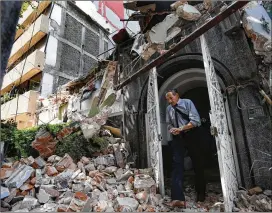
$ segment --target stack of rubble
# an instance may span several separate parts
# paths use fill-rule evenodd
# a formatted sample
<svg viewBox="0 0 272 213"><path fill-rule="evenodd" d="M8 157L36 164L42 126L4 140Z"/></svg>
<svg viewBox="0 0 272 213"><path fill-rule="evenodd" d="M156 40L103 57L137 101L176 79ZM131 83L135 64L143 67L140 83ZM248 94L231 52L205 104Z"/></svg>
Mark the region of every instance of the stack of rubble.
<svg viewBox="0 0 272 213"><path fill-rule="evenodd" d="M233 210L235 213L235 211L240 212L238 211L247 212L251 211L256 212L271 212L272 210L272 203L271 199L272 195L272 191L270 190L264 190L264 191L259 187L255 187L247 191L245 190L241 190L237 191L235 201L235 206Z"/></svg>
<svg viewBox="0 0 272 213"><path fill-rule="evenodd" d="M76 212L80 211L87 212L93 211L98 212L129 211L164 211L168 210L162 205L162 197L156 193L156 184L152 177L152 169L135 169L129 168L129 165L120 165L125 168L117 167L118 162L113 154L105 155L101 155L95 158L82 157L80 161L76 164L67 153L63 158L55 155L50 156L46 161L41 157L36 158L30 157L22 159L19 161L3 163L1 170L1 212L9 211L20 212L50 212L54 211L61 212Z"/></svg>

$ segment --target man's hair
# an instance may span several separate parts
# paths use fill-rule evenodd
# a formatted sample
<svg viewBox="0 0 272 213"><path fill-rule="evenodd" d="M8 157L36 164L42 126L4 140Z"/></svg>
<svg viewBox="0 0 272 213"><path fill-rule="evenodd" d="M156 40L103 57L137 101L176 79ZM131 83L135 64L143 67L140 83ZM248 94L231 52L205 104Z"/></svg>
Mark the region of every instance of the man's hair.
<svg viewBox="0 0 272 213"><path fill-rule="evenodd" d="M165 95L169 93L170 91L174 96L178 94L178 90L176 89L171 89L167 90L167 92L165 94Z"/></svg>

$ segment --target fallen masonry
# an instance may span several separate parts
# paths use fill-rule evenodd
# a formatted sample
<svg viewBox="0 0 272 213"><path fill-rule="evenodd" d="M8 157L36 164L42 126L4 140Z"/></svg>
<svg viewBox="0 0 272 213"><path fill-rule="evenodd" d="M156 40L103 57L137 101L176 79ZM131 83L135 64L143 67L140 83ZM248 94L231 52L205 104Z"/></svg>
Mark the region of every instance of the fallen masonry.
<svg viewBox="0 0 272 213"><path fill-rule="evenodd" d="M153 172L151 168L143 169L130 168L129 164L126 164L124 168L119 168L115 155L103 155L101 152L99 157L88 158L84 156L76 164L72 158L67 154L62 157L55 155L50 156L47 160L40 157L33 159L29 157L34 162L41 162L36 164L25 160L16 161L2 164L5 166L9 165L13 172L8 178L4 176L1 187L1 212L13 211L16 212L111 212L131 212L135 211L140 212L146 212L191 211L195 212L204 211L217 211L223 208L223 203L217 198L223 195L218 193L218 197L208 198L206 203L200 204L194 203L193 198L194 191L186 191L188 203L187 209L171 208L163 204L169 200L168 196L163 197L157 193L156 184L152 176ZM262 199L255 199L262 210L268 210L266 195L262 194ZM271 196L271 192L267 191L265 193Z"/></svg>
<svg viewBox="0 0 272 213"><path fill-rule="evenodd" d="M118 167L114 155L102 155L102 152L100 156L92 158L82 157L76 165L73 159L67 154L62 157L54 155L48 157L47 161L40 157L36 159L29 157L32 161L20 160L19 166L16 161L12 162L8 162L13 172L9 177L5 176L2 177L1 194L1 212L9 211L20 212L43 212L54 211L61 212L66 211L70 212L87 211L104 211L108 212L115 211L141 211L145 209L161 210L165 210L166 207L162 205L162 201L155 204L150 198L157 196L155 191L150 189L156 184L150 175L145 174L146 170L140 170L131 168L127 165L125 169Z"/></svg>

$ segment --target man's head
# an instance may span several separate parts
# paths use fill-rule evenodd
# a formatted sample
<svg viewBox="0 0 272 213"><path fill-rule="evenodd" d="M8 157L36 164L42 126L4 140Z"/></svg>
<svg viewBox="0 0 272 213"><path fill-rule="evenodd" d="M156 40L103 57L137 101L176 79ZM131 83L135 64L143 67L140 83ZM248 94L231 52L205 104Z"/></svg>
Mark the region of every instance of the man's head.
<svg viewBox="0 0 272 213"><path fill-rule="evenodd" d="M172 104L170 105L175 106L177 103L179 99L179 95L177 90L175 89L171 89L167 91L166 94L166 98L169 104Z"/></svg>

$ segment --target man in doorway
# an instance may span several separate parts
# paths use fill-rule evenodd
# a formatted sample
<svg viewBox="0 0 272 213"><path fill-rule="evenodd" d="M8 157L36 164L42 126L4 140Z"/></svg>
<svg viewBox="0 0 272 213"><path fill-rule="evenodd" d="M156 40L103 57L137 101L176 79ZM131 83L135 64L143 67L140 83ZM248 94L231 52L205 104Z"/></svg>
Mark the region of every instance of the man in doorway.
<svg viewBox="0 0 272 213"><path fill-rule="evenodd" d="M197 194L197 201L204 201L205 197L205 192L206 186L204 174L203 151L202 147L201 134L201 123L199 114L194 105L192 101L188 99L180 99L179 95L176 89L170 89L166 94L166 98L169 104L167 108L166 117L166 121L168 124L168 130L173 137L171 144L172 156L172 185L171 192L172 202L168 205L174 206L181 207L185 206L185 199L183 187L184 165L184 150L187 149L192 161L195 173L195 187Z"/></svg>

